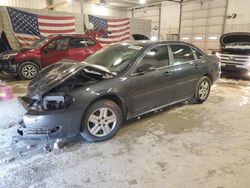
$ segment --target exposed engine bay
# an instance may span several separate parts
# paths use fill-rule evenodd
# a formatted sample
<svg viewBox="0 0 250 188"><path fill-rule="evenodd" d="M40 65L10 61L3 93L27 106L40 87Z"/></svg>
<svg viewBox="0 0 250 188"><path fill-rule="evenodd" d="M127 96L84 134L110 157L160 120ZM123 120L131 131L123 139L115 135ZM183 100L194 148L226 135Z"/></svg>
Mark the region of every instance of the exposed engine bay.
<svg viewBox="0 0 250 188"><path fill-rule="evenodd" d="M39 111L60 110L67 108L74 102L74 98L68 94L71 90L81 87L85 86L90 85L97 82L98 81L109 78L109 76L93 71L87 70L89 69L84 69L75 75L71 77L67 80L61 83L43 95L43 96L40 100L38 99L32 99L34 98L28 96L22 97L22 99L27 105L29 110Z"/></svg>

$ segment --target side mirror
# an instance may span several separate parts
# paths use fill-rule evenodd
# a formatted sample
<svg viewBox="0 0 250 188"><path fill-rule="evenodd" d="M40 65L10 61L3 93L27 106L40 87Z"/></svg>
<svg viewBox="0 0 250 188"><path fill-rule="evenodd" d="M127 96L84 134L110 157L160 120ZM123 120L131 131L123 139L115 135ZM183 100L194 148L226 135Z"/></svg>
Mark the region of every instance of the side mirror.
<svg viewBox="0 0 250 188"><path fill-rule="evenodd" d="M155 67L149 64L144 64L142 65L138 68L136 72L139 73L141 73L153 71L155 70Z"/></svg>

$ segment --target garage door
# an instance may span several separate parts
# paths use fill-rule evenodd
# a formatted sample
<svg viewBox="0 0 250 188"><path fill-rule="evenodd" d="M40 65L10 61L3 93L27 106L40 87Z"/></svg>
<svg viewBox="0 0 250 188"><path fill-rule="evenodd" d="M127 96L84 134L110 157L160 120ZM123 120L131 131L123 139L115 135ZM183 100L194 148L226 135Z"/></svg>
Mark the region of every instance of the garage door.
<svg viewBox="0 0 250 188"><path fill-rule="evenodd" d="M227 0L202 0L198 1L184 2L182 10L181 27L181 32L180 39L183 41L190 42L202 49L206 51L210 49L216 49L219 45L219 39L223 31L224 19L225 19L224 15L226 14Z"/></svg>

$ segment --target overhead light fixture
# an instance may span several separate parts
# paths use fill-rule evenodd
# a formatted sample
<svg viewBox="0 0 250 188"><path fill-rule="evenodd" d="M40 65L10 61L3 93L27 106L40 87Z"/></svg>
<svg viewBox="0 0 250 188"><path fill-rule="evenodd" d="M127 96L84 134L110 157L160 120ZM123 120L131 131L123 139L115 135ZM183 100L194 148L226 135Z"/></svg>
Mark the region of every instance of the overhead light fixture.
<svg viewBox="0 0 250 188"><path fill-rule="evenodd" d="M145 4L146 2L146 0L140 0L141 5L142 4Z"/></svg>
<svg viewBox="0 0 250 188"><path fill-rule="evenodd" d="M194 38L196 39L194 40L203 40L203 37L198 36Z"/></svg>
<svg viewBox="0 0 250 188"><path fill-rule="evenodd" d="M182 40L189 40L189 37L182 37Z"/></svg>
<svg viewBox="0 0 250 188"><path fill-rule="evenodd" d="M107 16L108 14L107 8L103 5L94 5L93 9L94 7L94 11L96 15Z"/></svg>
<svg viewBox="0 0 250 188"><path fill-rule="evenodd" d="M211 36L210 35L209 40L217 40L219 38L216 36Z"/></svg>

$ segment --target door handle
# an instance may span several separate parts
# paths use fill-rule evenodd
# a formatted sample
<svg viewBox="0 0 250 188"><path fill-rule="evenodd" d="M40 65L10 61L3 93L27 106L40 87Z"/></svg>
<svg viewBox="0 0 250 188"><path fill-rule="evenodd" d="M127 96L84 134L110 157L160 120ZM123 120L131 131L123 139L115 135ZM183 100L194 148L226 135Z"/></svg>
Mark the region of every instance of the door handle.
<svg viewBox="0 0 250 188"><path fill-rule="evenodd" d="M198 63L197 65L196 63L195 68L198 69L199 67Z"/></svg>
<svg viewBox="0 0 250 188"><path fill-rule="evenodd" d="M164 71L164 76L168 76L171 75L172 71L166 71L165 73Z"/></svg>

